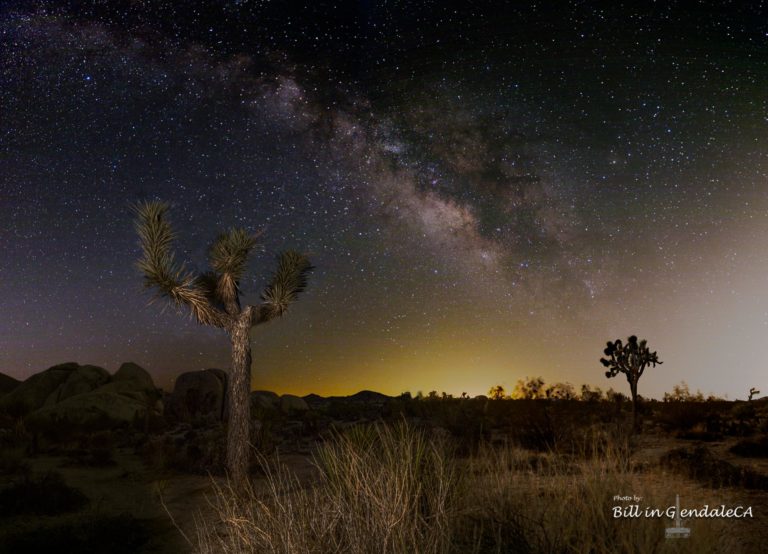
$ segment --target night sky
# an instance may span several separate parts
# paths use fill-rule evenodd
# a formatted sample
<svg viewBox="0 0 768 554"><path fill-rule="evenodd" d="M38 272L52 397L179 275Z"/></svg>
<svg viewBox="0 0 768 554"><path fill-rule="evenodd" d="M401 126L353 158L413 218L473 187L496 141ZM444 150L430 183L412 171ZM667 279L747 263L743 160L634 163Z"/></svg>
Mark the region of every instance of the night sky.
<svg viewBox="0 0 768 554"><path fill-rule="evenodd" d="M113 371L128 359L146 367L165 388L181 371L229 366L229 341L221 331L204 327L150 299L135 264L140 253L130 207L136 201L159 198L172 203L171 218L179 234L177 254L201 271L206 265L206 249L216 234L233 225L265 233L243 290L254 303L274 266L275 253L290 248L306 252L316 268L307 291L284 318L253 330L253 386L278 392L346 394L369 388L390 394L417 390L477 394L526 376L628 390L625 380L607 380L598 360L606 340L637 333L665 363L644 373L639 393L659 397L681 379L706 393L744 399L750 386L765 389L768 318L768 6L722 2L720 8L676 2L585 2L455 9L446 2L239 2L3 2L0 8L0 370L20 379L65 360L101 365Z"/></svg>

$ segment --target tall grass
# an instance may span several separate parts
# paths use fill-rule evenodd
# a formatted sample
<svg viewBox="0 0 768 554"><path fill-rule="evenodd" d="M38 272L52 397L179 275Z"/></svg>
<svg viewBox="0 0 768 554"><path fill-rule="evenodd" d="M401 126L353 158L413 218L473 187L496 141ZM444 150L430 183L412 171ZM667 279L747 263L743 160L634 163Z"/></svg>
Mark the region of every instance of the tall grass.
<svg viewBox="0 0 768 554"><path fill-rule="evenodd" d="M233 491L229 486L217 488L213 505L218 516L218 528L207 521L198 520L198 551L204 553L234 553L257 552L284 553L395 553L408 552L428 554L446 552L451 542L450 508L455 502L452 495L456 478L453 466L440 443L428 440L423 433L402 425L358 427L345 434L338 434L319 450L316 459L319 474L317 482L304 486L281 464L272 465L262 460L266 477L263 489L251 488L245 491Z"/></svg>
<svg viewBox="0 0 768 554"><path fill-rule="evenodd" d="M645 518L615 519L612 511L614 495L641 493L644 497L640 504L663 508L673 503L667 484L658 482L658 475L650 476L634 471L627 446L615 447L603 444L586 448L579 454L534 453L511 446L482 448L466 460L453 456L449 445L405 424L358 427L337 435L320 447L316 456L317 476L311 483L302 483L282 465L262 462L267 476L243 492L219 486L211 502L216 515L215 520L198 518L196 547L199 553L426 553L525 553L718 552L718 522L689 523L693 536L685 541L665 541L663 528L670 525L670 520Z"/></svg>

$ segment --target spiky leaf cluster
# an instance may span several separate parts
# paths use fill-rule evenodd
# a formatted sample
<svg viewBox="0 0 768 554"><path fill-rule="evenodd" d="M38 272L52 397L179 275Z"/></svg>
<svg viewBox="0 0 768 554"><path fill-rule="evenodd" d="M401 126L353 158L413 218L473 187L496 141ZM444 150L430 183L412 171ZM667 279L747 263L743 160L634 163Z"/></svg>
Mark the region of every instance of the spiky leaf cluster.
<svg viewBox="0 0 768 554"><path fill-rule="evenodd" d="M657 352L651 352L647 345L647 340L638 340L637 336L631 335L624 344L620 339L607 342L607 346L604 350L605 358L600 358L601 364L609 370L604 374L609 378L615 377L620 372L625 374L630 382L636 382L643 373L645 368L650 365L654 366L664 363L658 360Z"/></svg>
<svg viewBox="0 0 768 554"><path fill-rule="evenodd" d="M267 309L263 311L263 317L270 318L282 315L287 309L290 303L294 301L302 291L306 288L308 276L313 268L308 259L303 254L293 251L285 251L278 256L278 267L273 276L271 281L261 295L264 304Z"/></svg>
<svg viewBox="0 0 768 554"><path fill-rule="evenodd" d="M137 216L136 225L142 248L142 256L136 265L143 272L145 287L158 289L159 296L168 297L176 306L187 305L197 322L227 328L241 313L239 284L245 273L249 255L255 246L257 237L241 229L232 229L216 238L209 251L209 258L212 270L195 276L175 262L172 245L175 235L167 218L168 206L165 202L143 202L134 207ZM263 304L250 311L254 325L283 315L290 305L306 287L307 279L312 267L304 255L290 250L278 256L278 267L270 283L262 294Z"/></svg>
<svg viewBox="0 0 768 554"><path fill-rule="evenodd" d="M162 202L142 202L135 207L137 219L136 226L140 238L142 256L136 264L144 276L144 285L148 288L157 288L160 297L167 297L176 307L188 305L193 316L199 323L221 326L222 322L219 312L210 304L206 290L201 286L196 277L186 270L183 264L177 264L171 248L175 235L166 217L168 205Z"/></svg>
<svg viewBox="0 0 768 554"><path fill-rule="evenodd" d="M250 253L257 243L257 237L248 233L244 229L233 228L217 237L210 249L209 254L210 263L216 277L215 294L225 305L236 301L238 295L239 283L244 275Z"/></svg>

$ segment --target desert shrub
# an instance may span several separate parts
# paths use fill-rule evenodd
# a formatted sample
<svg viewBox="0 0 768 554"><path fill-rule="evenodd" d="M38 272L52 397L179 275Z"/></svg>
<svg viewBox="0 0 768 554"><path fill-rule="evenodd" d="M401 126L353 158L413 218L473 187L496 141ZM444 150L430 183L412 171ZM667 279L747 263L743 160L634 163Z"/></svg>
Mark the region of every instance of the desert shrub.
<svg viewBox="0 0 768 554"><path fill-rule="evenodd" d="M23 448L2 448L0 451L0 475L25 475L29 473L30 469L29 463L25 460Z"/></svg>
<svg viewBox="0 0 768 554"><path fill-rule="evenodd" d="M258 424L252 424L251 428L253 436L252 441L253 445L261 452L266 454L270 453L274 453L279 445L280 440L279 433L279 422L271 418L260 420Z"/></svg>
<svg viewBox="0 0 768 554"><path fill-rule="evenodd" d="M629 397L623 393L618 391L614 391L611 387L605 392L605 400L608 402L612 402L618 404L629 402Z"/></svg>
<svg viewBox="0 0 768 554"><path fill-rule="evenodd" d="M395 421L399 420L407 415L407 404L413 400L409 397L401 396L402 397L393 398L386 401L382 408L382 417L387 420Z"/></svg>
<svg viewBox="0 0 768 554"><path fill-rule="evenodd" d="M126 515L94 517L90 515L73 522L55 523L47 525L36 525L31 529L14 530L0 539L0 552L18 553L27 552L55 552L59 554L78 554L88 552L108 552L112 554L131 554L141 551L141 547L146 544L150 536L149 531L143 523L131 516Z"/></svg>
<svg viewBox="0 0 768 554"><path fill-rule="evenodd" d="M39 442L53 449L68 445L75 444L93 435L106 434L111 435L118 432L125 436L131 435L132 426L125 422L117 423L106 418L93 420L88 422L74 422L65 417L55 420L47 418L35 418L29 417L26 421L29 432L34 434Z"/></svg>
<svg viewBox="0 0 768 554"><path fill-rule="evenodd" d="M703 402L705 399L703 394L698 389L696 393L691 393L687 384L684 380L678 384L674 385L672 393L665 392L663 396L663 402Z"/></svg>
<svg viewBox="0 0 768 554"><path fill-rule="evenodd" d="M514 389L511 394L511 397L515 399L540 399L546 397L545 390L545 382L541 377L533 378L527 378L518 380Z"/></svg>
<svg viewBox="0 0 768 554"><path fill-rule="evenodd" d="M670 450L659 460L662 466L712 487L718 488L727 486L732 487L741 487L749 489L768 490L768 477L755 472L748 468L738 467L724 460L716 458L708 448L701 446L693 449L681 448Z"/></svg>
<svg viewBox="0 0 768 554"><path fill-rule="evenodd" d="M0 445L12 445L17 439L26 437L26 429L23 417L13 417L7 414L0 412Z"/></svg>
<svg viewBox="0 0 768 554"><path fill-rule="evenodd" d="M12 516L28 514L35 515L54 515L78 510L88 504L88 498L77 490L66 485L61 474L51 472L38 476L27 475L0 491L0 516Z"/></svg>
<svg viewBox="0 0 768 554"><path fill-rule="evenodd" d="M546 386L544 393L546 398L554 400L576 400L578 396L572 384L568 383L556 383Z"/></svg>
<svg viewBox="0 0 768 554"><path fill-rule="evenodd" d="M656 417L657 421L663 428L669 432L688 432L697 426L706 426L710 416L712 405L704 402L678 401L659 403L658 406L659 413Z"/></svg>
<svg viewBox="0 0 768 554"><path fill-rule="evenodd" d="M93 447L84 449L76 449L69 452L66 460L63 465L68 466L101 467L108 467L116 464L113 455L113 449L109 447Z"/></svg>
<svg viewBox="0 0 768 554"><path fill-rule="evenodd" d="M737 420L749 422L753 421L756 417L756 410L754 404L750 402L737 402L733 407L731 411L732 416Z"/></svg>
<svg viewBox="0 0 768 554"><path fill-rule="evenodd" d="M739 456L755 458L764 458L768 457L768 434L755 439L746 439L740 441L729 449L730 452Z"/></svg>
<svg viewBox="0 0 768 554"><path fill-rule="evenodd" d="M687 440L709 442L719 441L723 439L723 434L711 432L705 430L697 429L693 429L689 431L682 431L677 433L676 436L681 439Z"/></svg>
<svg viewBox="0 0 768 554"><path fill-rule="evenodd" d="M226 456L225 442L226 436L226 427L222 425L214 425L208 428L198 429L192 429L188 427L181 427L172 433L152 438L138 448L137 452L146 464L159 469L168 469L191 474L205 475L209 474L224 475Z"/></svg>
<svg viewBox="0 0 768 554"><path fill-rule="evenodd" d="M77 439L77 446L67 451L67 459L63 465L73 465L91 467L105 467L115 465L114 454L114 450L116 439L114 434L109 431L102 431L102 432L80 435Z"/></svg>
<svg viewBox="0 0 768 554"><path fill-rule="evenodd" d="M603 398L603 390L599 387L594 387L594 388L587 384L582 384L579 397L581 401L586 402L600 402Z"/></svg>
<svg viewBox="0 0 768 554"><path fill-rule="evenodd" d="M326 412L329 417L335 420L346 421L357 421L363 419L376 419L380 417L382 410L379 406L366 404L361 402L354 402L341 399L333 399L326 408Z"/></svg>
<svg viewBox="0 0 768 554"><path fill-rule="evenodd" d="M540 452L555 449L558 433L562 433L564 429L558 429L554 423L549 410L543 402L531 400L516 400L515 404L527 404L527 410L523 417L516 420L509 430L509 434L512 441L521 447Z"/></svg>
<svg viewBox="0 0 768 554"><path fill-rule="evenodd" d="M730 417L724 426L724 431L728 434L734 436L749 436L758 430L760 421L755 406L755 402L735 402L730 411Z"/></svg>
<svg viewBox="0 0 768 554"><path fill-rule="evenodd" d="M89 452L87 462L94 467L101 467L115 465L115 461L113 457L113 449L109 447L94 447Z"/></svg>
<svg viewBox="0 0 768 554"><path fill-rule="evenodd" d="M20 401L16 401L14 402L9 402L3 405L0 409L0 415L14 419L18 419L24 417L28 412L28 408Z"/></svg>

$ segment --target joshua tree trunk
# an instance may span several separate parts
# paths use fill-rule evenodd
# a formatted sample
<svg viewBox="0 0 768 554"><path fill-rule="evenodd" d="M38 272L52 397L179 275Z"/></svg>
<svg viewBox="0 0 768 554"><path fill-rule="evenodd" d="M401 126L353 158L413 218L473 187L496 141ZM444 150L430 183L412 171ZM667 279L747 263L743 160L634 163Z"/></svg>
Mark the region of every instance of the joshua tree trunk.
<svg viewBox="0 0 768 554"><path fill-rule="evenodd" d="M629 380L630 387L632 399L632 412L633 430L637 433L641 432L641 427L639 417L638 403L637 386L637 380Z"/></svg>
<svg viewBox="0 0 768 554"><path fill-rule="evenodd" d="M251 306L243 310L233 325L231 333L232 354L230 375L228 381L228 410L227 455L227 470L233 483L239 484L245 482L249 465L250 439L249 435L250 421L251 353L250 341L251 317Z"/></svg>

